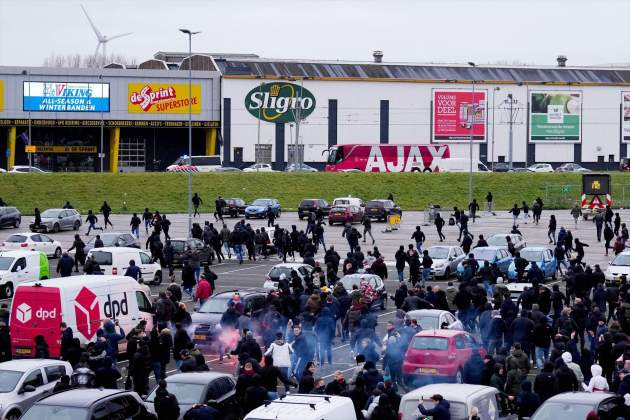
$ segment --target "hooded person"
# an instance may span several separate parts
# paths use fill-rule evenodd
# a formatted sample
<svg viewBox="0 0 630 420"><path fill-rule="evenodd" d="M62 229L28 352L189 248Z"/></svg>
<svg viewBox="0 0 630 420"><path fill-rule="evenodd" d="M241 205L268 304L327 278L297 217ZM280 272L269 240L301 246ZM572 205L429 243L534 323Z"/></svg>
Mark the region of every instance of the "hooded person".
<svg viewBox="0 0 630 420"><path fill-rule="evenodd" d="M541 404L540 398L532 391L532 385L530 381L526 380L521 384L521 392L518 394L516 399L518 407L518 412L519 418L530 417L533 415L536 410Z"/></svg>
<svg viewBox="0 0 630 420"><path fill-rule="evenodd" d="M179 404L176 396L168 392L166 381L160 380L155 394L154 405L158 420L169 420L178 418L180 414Z"/></svg>
<svg viewBox="0 0 630 420"><path fill-rule="evenodd" d="M593 364L590 369L592 376L587 387L587 391L592 392L609 392L609 386L607 381L602 375L602 367L597 364Z"/></svg>
<svg viewBox="0 0 630 420"><path fill-rule="evenodd" d="M571 353L567 352L563 352L565 353L562 353L561 357L564 362L574 373L577 379L579 384L582 384L584 381L584 376L579 365L573 362Z"/></svg>

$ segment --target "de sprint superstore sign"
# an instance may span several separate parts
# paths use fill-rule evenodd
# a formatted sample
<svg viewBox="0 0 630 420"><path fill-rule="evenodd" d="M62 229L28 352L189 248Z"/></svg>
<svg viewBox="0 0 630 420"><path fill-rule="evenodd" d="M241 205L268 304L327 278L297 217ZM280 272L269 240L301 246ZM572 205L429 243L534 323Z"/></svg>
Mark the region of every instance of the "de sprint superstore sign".
<svg viewBox="0 0 630 420"><path fill-rule="evenodd" d="M301 85L285 82L274 82L272 83L264 83L256 87L247 93L245 100L245 107L252 116L266 122L277 123L292 123L306 118L314 111L316 104L316 99L312 93Z"/></svg>

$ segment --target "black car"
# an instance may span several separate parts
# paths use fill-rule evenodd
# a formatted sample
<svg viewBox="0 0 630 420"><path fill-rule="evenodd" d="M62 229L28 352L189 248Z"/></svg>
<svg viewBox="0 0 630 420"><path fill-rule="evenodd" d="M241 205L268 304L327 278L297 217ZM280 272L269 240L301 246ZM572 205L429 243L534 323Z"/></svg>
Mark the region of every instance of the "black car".
<svg viewBox="0 0 630 420"><path fill-rule="evenodd" d="M497 162L496 164L495 162L492 170L494 171L492 172L508 172L509 170L509 166L507 163L503 162Z"/></svg>
<svg viewBox="0 0 630 420"><path fill-rule="evenodd" d="M375 200L371 200L366 203L365 210L365 216L371 219L376 219L382 221L387 221L387 217L390 215L397 214L402 216L402 209L391 200L386 200L379 199Z"/></svg>
<svg viewBox="0 0 630 420"><path fill-rule="evenodd" d="M331 207L327 201L323 199L303 199L300 203L298 209L298 215L300 220L308 216L310 212L315 212L320 208L326 217L330 211Z"/></svg>
<svg viewBox="0 0 630 420"><path fill-rule="evenodd" d="M100 237L105 247L111 247L115 246L122 247L140 248L140 245L137 239L132 235L128 233L122 233L108 232L106 233L100 233ZM91 240L86 243L85 252L87 252L94 248L94 244L96 239L94 236Z"/></svg>
<svg viewBox="0 0 630 420"><path fill-rule="evenodd" d="M12 227L19 228L21 221L21 214L18 209L14 207L10 207L0 207L0 227Z"/></svg>
<svg viewBox="0 0 630 420"><path fill-rule="evenodd" d="M173 265L178 266L182 266L186 257L186 250L191 249L196 250L199 254L201 264L211 263L213 256L213 251L210 247L206 247L203 241L195 238L185 239L178 238L169 240L174 249Z"/></svg>
<svg viewBox="0 0 630 420"><path fill-rule="evenodd" d="M228 215L232 217L237 217L245 214L245 209L247 206L246 202L241 198L229 198L225 199L226 205L222 210L223 215Z"/></svg>
<svg viewBox="0 0 630 420"><path fill-rule="evenodd" d="M214 336L222 330L217 330L216 326L220 323L223 313L227 310L229 301L232 300L235 294L239 295L245 313L250 312L252 321L259 318L265 306L268 291L264 289L257 289L253 288L251 289L229 291L218 293L210 297L201 307L191 314L192 322L196 327L193 333L192 338L193 342L201 344L212 345L215 341Z"/></svg>

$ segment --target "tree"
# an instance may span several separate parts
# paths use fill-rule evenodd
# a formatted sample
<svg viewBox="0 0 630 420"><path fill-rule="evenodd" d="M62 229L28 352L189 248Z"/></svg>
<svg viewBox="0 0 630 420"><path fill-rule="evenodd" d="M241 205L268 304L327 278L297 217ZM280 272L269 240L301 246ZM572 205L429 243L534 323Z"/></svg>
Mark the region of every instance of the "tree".
<svg viewBox="0 0 630 420"><path fill-rule="evenodd" d="M100 68L102 63L108 64L115 63L126 65L135 65L137 62L135 58L129 58L125 55L113 53L107 55L104 60L102 55L96 56L92 55L70 54L64 55L60 55L53 53L43 60L43 67L68 68Z"/></svg>

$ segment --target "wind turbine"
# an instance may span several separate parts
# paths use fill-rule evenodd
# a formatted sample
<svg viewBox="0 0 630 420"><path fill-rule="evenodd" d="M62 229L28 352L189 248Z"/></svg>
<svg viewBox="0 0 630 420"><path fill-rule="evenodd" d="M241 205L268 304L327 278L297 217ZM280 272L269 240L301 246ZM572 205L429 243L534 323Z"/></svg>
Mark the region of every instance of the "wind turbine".
<svg viewBox="0 0 630 420"><path fill-rule="evenodd" d="M95 34L97 39L97 46L94 53L95 61L98 56L99 48L100 50L102 45L102 58L103 56L102 65L103 65L106 58L106 54L107 42L108 42L114 39L123 37L131 34L131 32L110 36L103 35L95 25L88 14L85 8L81 4L81 7Z"/></svg>

